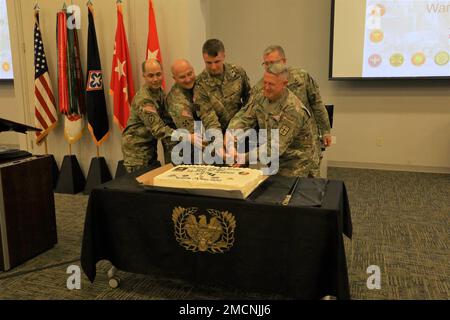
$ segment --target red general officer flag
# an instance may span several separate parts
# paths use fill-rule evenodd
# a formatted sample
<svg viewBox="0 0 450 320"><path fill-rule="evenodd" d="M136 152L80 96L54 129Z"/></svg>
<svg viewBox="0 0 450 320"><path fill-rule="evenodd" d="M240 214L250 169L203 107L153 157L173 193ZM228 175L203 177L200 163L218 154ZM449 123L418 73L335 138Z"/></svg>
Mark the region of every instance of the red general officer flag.
<svg viewBox="0 0 450 320"><path fill-rule="evenodd" d="M158 60L162 64L161 50L160 49L159 40L157 30L153 4L152 0L149 0L149 29L148 34L147 49L146 58L147 60L152 58ZM162 88L165 88L165 82L163 78Z"/></svg>
<svg viewBox="0 0 450 320"><path fill-rule="evenodd" d="M112 65L112 73L110 85L110 92L114 98L114 121L119 127L122 132L126 126L130 111L130 106L135 93L132 72L132 68L126 34L123 21L122 7L121 3L117 3L117 25L115 39L115 47Z"/></svg>

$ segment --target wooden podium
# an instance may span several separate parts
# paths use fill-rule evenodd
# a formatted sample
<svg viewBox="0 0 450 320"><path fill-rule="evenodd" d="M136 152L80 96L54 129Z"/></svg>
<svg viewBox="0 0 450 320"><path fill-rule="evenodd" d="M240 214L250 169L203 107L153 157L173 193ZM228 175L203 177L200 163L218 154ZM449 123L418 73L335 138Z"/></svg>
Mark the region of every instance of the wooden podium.
<svg viewBox="0 0 450 320"><path fill-rule="evenodd" d="M52 176L52 161L51 156L32 156L27 158L0 164L0 270L8 270L49 249L53 247L57 242L56 223Z"/></svg>

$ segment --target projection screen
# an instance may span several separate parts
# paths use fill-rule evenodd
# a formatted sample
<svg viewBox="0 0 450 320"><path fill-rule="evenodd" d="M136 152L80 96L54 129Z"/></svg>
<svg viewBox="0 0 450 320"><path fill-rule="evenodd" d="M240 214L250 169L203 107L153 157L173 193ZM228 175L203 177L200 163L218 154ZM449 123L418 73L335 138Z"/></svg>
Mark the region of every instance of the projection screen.
<svg viewBox="0 0 450 320"><path fill-rule="evenodd" d="M349 79L370 79L391 78L395 79L410 78L437 78L450 79L450 1L410 0L333 0L332 9L330 59L330 69L329 76L330 80Z"/></svg>

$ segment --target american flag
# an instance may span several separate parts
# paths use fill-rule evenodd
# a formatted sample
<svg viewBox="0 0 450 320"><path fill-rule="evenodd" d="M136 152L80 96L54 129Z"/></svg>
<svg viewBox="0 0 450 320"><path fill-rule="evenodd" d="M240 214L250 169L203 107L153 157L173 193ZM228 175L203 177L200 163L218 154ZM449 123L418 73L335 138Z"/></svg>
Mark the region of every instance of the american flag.
<svg viewBox="0 0 450 320"><path fill-rule="evenodd" d="M35 126L43 130L36 134L36 140L39 145L46 137L55 126L57 122L56 104L52 89L51 81L49 77L48 68L39 23L39 14L37 11L34 17L36 17L34 29L34 55L35 77L34 95L35 99Z"/></svg>

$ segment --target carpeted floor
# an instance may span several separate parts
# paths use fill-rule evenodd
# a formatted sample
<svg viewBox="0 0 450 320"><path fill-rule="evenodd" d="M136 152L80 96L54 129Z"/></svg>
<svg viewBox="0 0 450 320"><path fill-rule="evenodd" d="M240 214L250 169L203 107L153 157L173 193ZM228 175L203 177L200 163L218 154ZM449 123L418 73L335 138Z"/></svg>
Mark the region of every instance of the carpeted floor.
<svg viewBox="0 0 450 320"><path fill-rule="evenodd" d="M351 206L354 232L352 240L345 240L350 286L352 299L450 299L450 175L354 169L328 168L329 179L343 180L347 187ZM121 282L120 288L112 289L108 286L106 273L110 265L107 261L99 263L96 281L92 285L83 274L80 290L67 290L66 283L68 275L66 271L69 265L79 265L84 218L88 197L81 195L67 195L55 194L59 243L52 249L7 272L0 272L0 299L267 299L278 299L284 297L263 295L235 291L231 292L209 287L198 287L191 284L169 279L118 272ZM368 290L366 283L369 276L367 269L372 264L381 268L381 290Z"/></svg>

